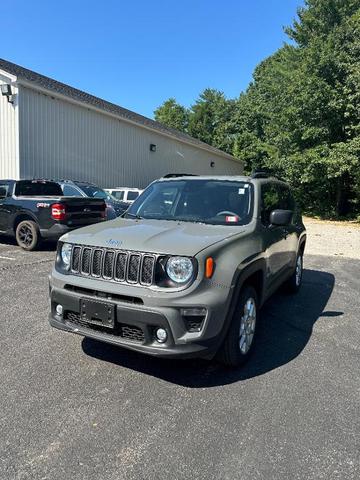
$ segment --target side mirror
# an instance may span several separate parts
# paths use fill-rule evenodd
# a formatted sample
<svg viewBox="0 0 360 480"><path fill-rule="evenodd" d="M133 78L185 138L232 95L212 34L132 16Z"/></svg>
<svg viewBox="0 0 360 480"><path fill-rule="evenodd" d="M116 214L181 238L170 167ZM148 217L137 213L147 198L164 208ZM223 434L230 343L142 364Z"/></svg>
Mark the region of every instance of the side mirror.
<svg viewBox="0 0 360 480"><path fill-rule="evenodd" d="M5 199L7 195L7 189L3 188L5 187L0 187L0 199Z"/></svg>
<svg viewBox="0 0 360 480"><path fill-rule="evenodd" d="M281 226L289 225L292 219L293 211L289 210L282 210L278 209L271 212L270 217L270 225Z"/></svg>

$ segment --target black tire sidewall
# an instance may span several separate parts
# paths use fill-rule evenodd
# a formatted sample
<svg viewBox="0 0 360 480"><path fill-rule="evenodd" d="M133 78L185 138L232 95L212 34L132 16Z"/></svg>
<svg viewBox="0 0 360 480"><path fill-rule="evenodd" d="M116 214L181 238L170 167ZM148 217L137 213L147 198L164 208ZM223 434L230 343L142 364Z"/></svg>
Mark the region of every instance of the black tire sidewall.
<svg viewBox="0 0 360 480"><path fill-rule="evenodd" d="M286 283L286 291L291 294L296 294L300 289L302 284L303 274L303 253L299 252L297 255L296 259L295 268L293 273ZM301 277L299 285L297 285L296 280L296 270L297 262L299 257L301 257L302 266L301 273Z"/></svg>
<svg viewBox="0 0 360 480"><path fill-rule="evenodd" d="M40 236L39 229L36 223L36 222L29 220L24 220L17 225L16 232L16 240L19 246L23 249L27 251L35 250L38 245L40 240ZM30 245L26 246L26 245L22 243L19 237L19 231L21 227L25 225L25 224L31 229L33 236L33 240Z"/></svg>

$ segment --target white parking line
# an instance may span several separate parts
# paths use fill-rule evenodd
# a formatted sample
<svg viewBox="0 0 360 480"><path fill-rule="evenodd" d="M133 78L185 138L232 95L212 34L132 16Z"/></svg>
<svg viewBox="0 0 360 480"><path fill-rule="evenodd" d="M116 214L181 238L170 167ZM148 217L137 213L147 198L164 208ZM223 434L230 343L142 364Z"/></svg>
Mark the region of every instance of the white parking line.
<svg viewBox="0 0 360 480"><path fill-rule="evenodd" d="M9 260L15 260L15 258L5 256L1 256L0 254L0 259Z"/></svg>

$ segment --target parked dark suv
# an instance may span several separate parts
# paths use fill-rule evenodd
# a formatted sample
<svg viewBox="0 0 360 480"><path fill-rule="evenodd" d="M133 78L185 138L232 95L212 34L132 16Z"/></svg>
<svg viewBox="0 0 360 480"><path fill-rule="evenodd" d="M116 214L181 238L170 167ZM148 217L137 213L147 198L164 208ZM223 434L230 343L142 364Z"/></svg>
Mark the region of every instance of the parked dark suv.
<svg viewBox="0 0 360 480"><path fill-rule="evenodd" d="M104 190L96 185L86 182L67 180L61 180L59 183L63 191L65 196L85 197L103 199L106 204L106 219L111 220L116 218L124 213L128 209L129 205L125 202L120 201Z"/></svg>
<svg viewBox="0 0 360 480"><path fill-rule="evenodd" d="M296 292L301 286L304 250L306 238L305 229L288 185L282 181L257 173L254 177L186 176L161 179L152 183L133 204L124 216L108 224L90 226L65 235L59 243L56 261L50 280L51 309L50 324L56 328L94 338L148 354L164 357L219 357L225 364L234 366L243 363L251 353L256 335L260 309L264 302L284 283L289 291Z"/></svg>

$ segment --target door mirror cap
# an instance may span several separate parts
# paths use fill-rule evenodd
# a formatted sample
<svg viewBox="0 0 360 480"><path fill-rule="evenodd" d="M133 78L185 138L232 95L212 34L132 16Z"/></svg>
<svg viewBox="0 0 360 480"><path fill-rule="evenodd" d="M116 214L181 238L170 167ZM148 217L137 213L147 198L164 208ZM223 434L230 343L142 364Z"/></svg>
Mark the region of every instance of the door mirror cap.
<svg viewBox="0 0 360 480"><path fill-rule="evenodd" d="M2 199L6 198L7 194L7 189L3 187L0 187L0 199Z"/></svg>
<svg viewBox="0 0 360 480"><path fill-rule="evenodd" d="M278 210L273 210L270 215L270 223L271 225L280 226L284 226L289 225L292 219L293 211L289 210L284 210L276 209Z"/></svg>

